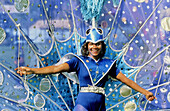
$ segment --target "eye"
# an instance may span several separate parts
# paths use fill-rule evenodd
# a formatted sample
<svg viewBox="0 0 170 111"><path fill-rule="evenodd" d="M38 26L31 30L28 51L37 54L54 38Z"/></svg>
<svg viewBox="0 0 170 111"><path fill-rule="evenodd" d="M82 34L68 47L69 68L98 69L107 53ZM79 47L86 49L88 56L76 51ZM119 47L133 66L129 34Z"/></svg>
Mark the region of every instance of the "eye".
<svg viewBox="0 0 170 111"><path fill-rule="evenodd" d="M99 43L96 43L96 47L97 46L101 45L101 42L97 42Z"/></svg>
<svg viewBox="0 0 170 111"><path fill-rule="evenodd" d="M102 29L98 28L97 29L100 34L102 34L103 33Z"/></svg>
<svg viewBox="0 0 170 111"><path fill-rule="evenodd" d="M96 42L96 46L99 46L101 44L97 43Z"/></svg>
<svg viewBox="0 0 170 111"><path fill-rule="evenodd" d="M91 29L89 29L86 31L86 35L88 35L89 34Z"/></svg>
<svg viewBox="0 0 170 111"><path fill-rule="evenodd" d="M89 45L93 45L93 43L89 42Z"/></svg>

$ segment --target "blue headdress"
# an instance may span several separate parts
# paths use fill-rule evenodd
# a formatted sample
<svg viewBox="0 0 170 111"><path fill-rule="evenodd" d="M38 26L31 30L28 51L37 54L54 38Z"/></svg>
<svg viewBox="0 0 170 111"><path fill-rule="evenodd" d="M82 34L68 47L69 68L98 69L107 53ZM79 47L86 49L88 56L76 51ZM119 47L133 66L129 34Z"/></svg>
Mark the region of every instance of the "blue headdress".
<svg viewBox="0 0 170 111"><path fill-rule="evenodd" d="M103 38L103 30L100 28L96 28L95 25L95 21L93 18L93 21L92 26L93 24L92 28L87 29L86 32L86 42L89 42L96 43L100 41L101 41L105 40Z"/></svg>
<svg viewBox="0 0 170 111"><path fill-rule="evenodd" d="M86 42L91 42L96 43L100 41L103 41L103 30L99 28L93 27L89 29L86 31Z"/></svg>

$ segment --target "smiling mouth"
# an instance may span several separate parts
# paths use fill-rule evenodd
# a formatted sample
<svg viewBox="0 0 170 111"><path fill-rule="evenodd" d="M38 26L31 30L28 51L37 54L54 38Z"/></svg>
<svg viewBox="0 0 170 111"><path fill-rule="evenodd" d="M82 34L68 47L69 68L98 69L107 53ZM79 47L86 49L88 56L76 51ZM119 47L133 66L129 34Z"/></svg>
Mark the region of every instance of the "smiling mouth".
<svg viewBox="0 0 170 111"><path fill-rule="evenodd" d="M100 52L99 51L99 49L92 49L91 52L96 53Z"/></svg>

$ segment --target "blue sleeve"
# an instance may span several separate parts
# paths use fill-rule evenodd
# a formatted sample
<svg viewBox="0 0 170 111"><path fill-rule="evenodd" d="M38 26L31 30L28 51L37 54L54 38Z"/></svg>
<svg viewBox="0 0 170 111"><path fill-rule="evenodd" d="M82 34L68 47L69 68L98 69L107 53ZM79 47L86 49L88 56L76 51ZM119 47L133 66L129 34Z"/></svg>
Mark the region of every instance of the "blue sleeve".
<svg viewBox="0 0 170 111"><path fill-rule="evenodd" d="M116 61L112 66L109 72L109 75L114 78L117 78L115 77L119 74L120 70L117 68Z"/></svg>
<svg viewBox="0 0 170 111"><path fill-rule="evenodd" d="M69 66L69 72L77 71L78 69L78 65L79 67L78 62L79 64L79 59L77 57L73 57L73 58L66 62Z"/></svg>

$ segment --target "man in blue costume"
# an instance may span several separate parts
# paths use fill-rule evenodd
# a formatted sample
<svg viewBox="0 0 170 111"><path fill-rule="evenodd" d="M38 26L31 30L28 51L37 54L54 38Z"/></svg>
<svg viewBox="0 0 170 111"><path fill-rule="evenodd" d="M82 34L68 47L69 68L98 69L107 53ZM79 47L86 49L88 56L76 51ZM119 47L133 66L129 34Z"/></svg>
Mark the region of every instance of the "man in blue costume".
<svg viewBox="0 0 170 111"><path fill-rule="evenodd" d="M103 58L106 48L106 46L103 40L103 32L102 30L98 28L92 27L93 28L87 30L86 33L86 40L82 47L81 52L82 52L82 56L77 56L77 55L68 61L59 65L55 66L49 66L41 68L37 68L21 67L19 71L17 67L16 69L18 74L19 73L22 77L23 74L52 74L62 72L71 72L76 71L79 80L80 86L80 92L78 95L75 106L74 111L104 111L106 110L105 105L105 93L104 88L103 88L107 80L108 76L109 75L119 80L135 90L145 95L148 100L151 101L155 99L152 92L150 92L142 88L133 81L129 79L116 68L116 62L113 60L109 59L105 59Z"/></svg>

